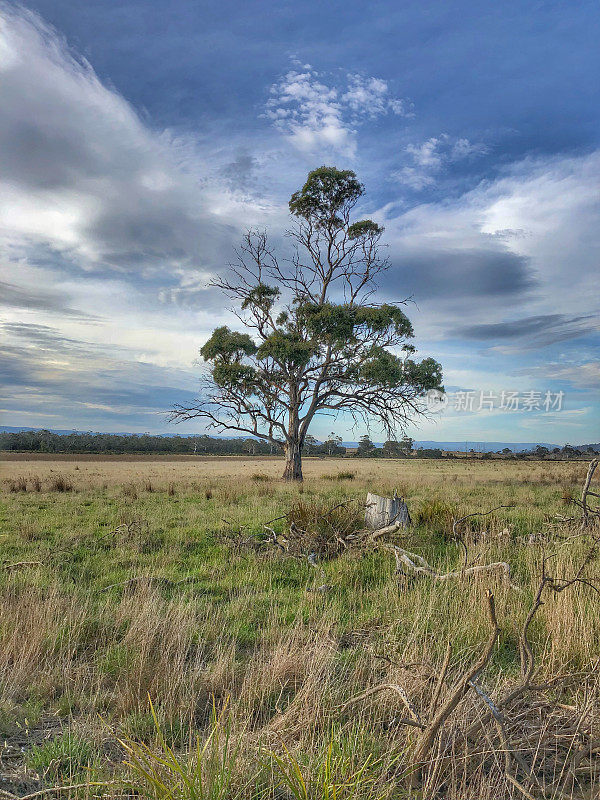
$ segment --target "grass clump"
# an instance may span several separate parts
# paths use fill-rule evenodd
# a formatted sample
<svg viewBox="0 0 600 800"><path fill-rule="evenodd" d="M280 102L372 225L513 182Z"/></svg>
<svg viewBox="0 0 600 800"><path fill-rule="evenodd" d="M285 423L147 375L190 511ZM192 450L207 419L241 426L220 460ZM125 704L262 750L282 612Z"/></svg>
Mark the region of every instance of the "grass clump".
<svg viewBox="0 0 600 800"><path fill-rule="evenodd" d="M213 716L211 728L203 743L199 736L187 752L177 753L168 742L162 729L154 707L150 703L150 712L155 728L156 744L154 748L129 738L119 740L127 755L126 765L129 769L136 790L142 790L142 796L154 800L229 800L240 795L235 790L233 783L238 776L236 767L240 756L240 740L232 738L230 725L225 716L226 706L219 715L213 705ZM251 775L247 782L252 781Z"/></svg>
<svg viewBox="0 0 600 800"><path fill-rule="evenodd" d="M73 484L70 479L66 476L62 475L57 475L52 478L51 479L48 487L48 491L61 493L66 492L70 492L74 490Z"/></svg>
<svg viewBox="0 0 600 800"><path fill-rule="evenodd" d="M326 480L334 481L353 480L356 478L356 473L348 470L342 470L338 472L324 475L323 478Z"/></svg>
<svg viewBox="0 0 600 800"><path fill-rule="evenodd" d="M341 541L364 528L364 512L362 504L351 501L344 501L335 505L316 499L306 500L302 498L294 501L287 516L290 528L289 539L289 551L295 553L313 553L322 558L332 558L343 552L345 548Z"/></svg>
<svg viewBox="0 0 600 800"><path fill-rule="evenodd" d="M352 752L345 752L344 748L331 739L312 766L300 763L294 755L284 746L282 755L270 753L275 775L279 780L276 789L282 789L295 800L374 800L384 796L381 786L377 787L377 767L380 766L370 753L358 760Z"/></svg>
<svg viewBox="0 0 600 800"><path fill-rule="evenodd" d="M98 760L92 744L85 739L68 731L61 735L49 740L41 745L35 746L29 750L26 756L26 763L29 768L35 770L46 783L62 782L83 776L98 765Z"/></svg>

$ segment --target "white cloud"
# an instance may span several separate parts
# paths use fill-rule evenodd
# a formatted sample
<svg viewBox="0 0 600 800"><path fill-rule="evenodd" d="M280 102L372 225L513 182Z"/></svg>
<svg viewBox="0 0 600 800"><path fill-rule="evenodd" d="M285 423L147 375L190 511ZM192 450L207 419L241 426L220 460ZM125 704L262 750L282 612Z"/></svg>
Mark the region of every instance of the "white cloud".
<svg viewBox="0 0 600 800"><path fill-rule="evenodd" d="M307 153L325 151L337 152L352 158L356 151L357 128L364 119L373 119L388 113L405 115L409 113L405 101L392 97L387 82L379 78L362 76L357 74L347 74L344 88L324 83L319 74L309 65L302 65L290 71L280 80L271 87L271 97L267 102L265 114L298 150Z"/></svg>
<svg viewBox="0 0 600 800"><path fill-rule="evenodd" d="M417 144L411 143L406 146L405 150L411 163L394 172L392 176L402 183L418 191L435 184L438 177L449 164L482 155L489 151L483 143L474 143L466 138L453 139L445 133L437 137L432 137L421 143Z"/></svg>

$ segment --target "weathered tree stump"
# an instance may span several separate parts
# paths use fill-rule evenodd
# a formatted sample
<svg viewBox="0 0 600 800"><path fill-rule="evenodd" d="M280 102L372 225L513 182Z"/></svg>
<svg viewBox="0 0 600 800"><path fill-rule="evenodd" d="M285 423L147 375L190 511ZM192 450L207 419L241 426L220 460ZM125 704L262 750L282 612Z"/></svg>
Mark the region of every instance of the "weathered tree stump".
<svg viewBox="0 0 600 800"><path fill-rule="evenodd" d="M369 492L367 496L365 518L366 526L371 530L378 530L393 524L397 524L405 528L411 524L411 520L407 505L402 498L395 497L391 498L383 497Z"/></svg>

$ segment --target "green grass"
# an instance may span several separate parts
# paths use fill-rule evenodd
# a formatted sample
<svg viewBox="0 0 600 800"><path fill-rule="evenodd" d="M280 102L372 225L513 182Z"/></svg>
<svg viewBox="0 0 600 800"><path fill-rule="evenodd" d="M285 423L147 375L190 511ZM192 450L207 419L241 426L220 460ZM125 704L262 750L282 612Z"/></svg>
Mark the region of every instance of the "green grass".
<svg viewBox="0 0 600 800"><path fill-rule="evenodd" d="M26 755L27 766L37 772L46 784L52 785L59 781L72 781L85 780L98 765L98 760L91 743L69 731L40 745L32 747Z"/></svg>

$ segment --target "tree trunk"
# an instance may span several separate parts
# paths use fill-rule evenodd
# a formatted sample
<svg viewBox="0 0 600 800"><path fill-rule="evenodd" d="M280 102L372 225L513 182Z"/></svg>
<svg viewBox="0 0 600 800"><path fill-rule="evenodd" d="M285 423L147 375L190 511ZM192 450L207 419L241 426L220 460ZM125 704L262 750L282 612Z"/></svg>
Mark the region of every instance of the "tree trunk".
<svg viewBox="0 0 600 800"><path fill-rule="evenodd" d="M286 439L285 452L286 462L283 479L287 481L303 481L301 455L306 431L300 434L299 405L299 401L297 389L297 385L294 383L290 385L290 399L288 425L288 434Z"/></svg>
<svg viewBox="0 0 600 800"><path fill-rule="evenodd" d="M303 481L301 454L301 447L299 441L297 440L293 442L289 442L286 446L285 453L286 460L285 469L283 475L283 479L287 481Z"/></svg>

